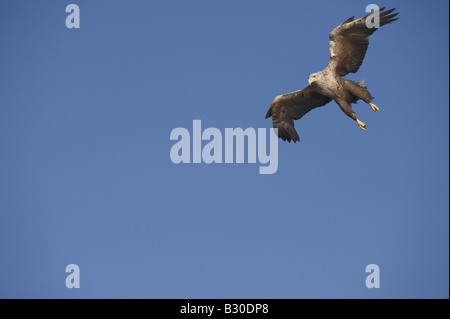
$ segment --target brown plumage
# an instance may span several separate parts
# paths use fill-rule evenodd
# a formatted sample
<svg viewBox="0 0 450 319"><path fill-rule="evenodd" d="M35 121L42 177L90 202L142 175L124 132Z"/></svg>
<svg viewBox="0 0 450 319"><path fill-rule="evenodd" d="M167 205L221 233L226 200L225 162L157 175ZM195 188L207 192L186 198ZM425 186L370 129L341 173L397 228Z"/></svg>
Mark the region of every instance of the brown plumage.
<svg viewBox="0 0 450 319"><path fill-rule="evenodd" d="M366 23L366 19L372 14L379 14L379 27L395 21L398 13L392 13L395 9L384 11L384 7L378 11L356 20L352 17L345 21L330 33L330 59L328 65L323 71L310 75L309 79L310 85L302 90L278 96L274 100L267 113L266 118L272 117L273 127L278 129L278 135L281 139L294 142L301 141L294 127L294 120L298 120L311 110L329 103L333 99L340 107L344 113L356 121L361 128L365 131L365 124L358 119L350 104L355 103L360 99L369 104L375 112L379 110L372 102L373 97L364 85L364 80L358 83L340 78L350 73L356 73L362 64L369 45L369 36L375 32L378 28L369 28Z"/></svg>

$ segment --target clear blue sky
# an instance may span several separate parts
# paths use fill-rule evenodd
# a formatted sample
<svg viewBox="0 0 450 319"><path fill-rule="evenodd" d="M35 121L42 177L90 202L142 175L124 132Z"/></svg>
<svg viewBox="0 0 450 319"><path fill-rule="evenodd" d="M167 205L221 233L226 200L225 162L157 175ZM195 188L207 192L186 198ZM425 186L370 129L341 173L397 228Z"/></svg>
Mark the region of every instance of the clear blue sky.
<svg viewBox="0 0 450 319"><path fill-rule="evenodd" d="M363 16L366 3L359 1L99 1L0 1L0 298L449 298L449 78L448 1L382 1L376 4L399 8L401 19L374 33L363 67L347 78L365 81L381 111L375 114L364 102L355 105L356 113L367 126L365 133L332 102L295 123L302 140L300 144L279 143L279 171L273 175L259 175L257 164L223 165L174 165L170 160L170 131L178 126L192 130L192 120L201 118L203 127L271 127L271 121L263 119L272 100L277 95L306 87L308 74L322 70L328 62L328 33L350 16ZM65 7L74 2L81 8L81 29L72 31L65 27ZM81 271L81 289L65 288L65 266L78 263ZM381 289L365 288L365 266L374 263L381 269Z"/></svg>

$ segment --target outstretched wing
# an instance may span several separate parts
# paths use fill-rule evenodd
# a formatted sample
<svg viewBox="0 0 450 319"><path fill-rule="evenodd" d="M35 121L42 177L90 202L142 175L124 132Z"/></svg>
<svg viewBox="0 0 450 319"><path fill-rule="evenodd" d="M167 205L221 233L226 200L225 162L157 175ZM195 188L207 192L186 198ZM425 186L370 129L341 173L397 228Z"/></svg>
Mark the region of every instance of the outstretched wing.
<svg viewBox="0 0 450 319"><path fill-rule="evenodd" d="M327 68L334 68L339 75L340 76L344 76L350 73L356 73L362 64L369 45L369 36L375 32L377 28L369 28L366 24L366 20L370 14L369 14L354 21L354 17L349 18L331 32L329 36L330 38L329 47L331 56ZM385 6L378 11L379 15L379 27L383 26L397 20L399 18L395 18L398 13L391 14L396 8L385 11L384 12Z"/></svg>
<svg viewBox="0 0 450 319"><path fill-rule="evenodd" d="M278 135L283 141L287 140L289 143L292 139L295 142L300 140L298 135L295 129L293 120L297 120L303 117L307 113L313 109L324 105L330 102L331 99L316 92L309 86L304 89L276 97L267 112L266 119L272 116L273 123L273 127L278 129Z"/></svg>

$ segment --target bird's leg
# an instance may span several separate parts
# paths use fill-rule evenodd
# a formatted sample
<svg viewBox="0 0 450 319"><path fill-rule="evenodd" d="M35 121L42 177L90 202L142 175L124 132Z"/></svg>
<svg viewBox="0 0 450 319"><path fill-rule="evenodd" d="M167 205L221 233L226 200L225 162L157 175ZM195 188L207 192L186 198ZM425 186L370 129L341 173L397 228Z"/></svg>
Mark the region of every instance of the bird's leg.
<svg viewBox="0 0 450 319"><path fill-rule="evenodd" d="M365 131L366 129L366 124L362 122L358 119L356 119L356 121L360 128Z"/></svg>
<svg viewBox="0 0 450 319"><path fill-rule="evenodd" d="M356 121L359 126L362 130L366 130L366 124L360 121L357 116L353 109L351 107L347 102L341 100L337 100L339 101L336 101L339 106L344 113L351 118Z"/></svg>
<svg viewBox="0 0 450 319"><path fill-rule="evenodd" d="M381 110L374 104L373 103L369 103L370 106L374 112L379 111Z"/></svg>

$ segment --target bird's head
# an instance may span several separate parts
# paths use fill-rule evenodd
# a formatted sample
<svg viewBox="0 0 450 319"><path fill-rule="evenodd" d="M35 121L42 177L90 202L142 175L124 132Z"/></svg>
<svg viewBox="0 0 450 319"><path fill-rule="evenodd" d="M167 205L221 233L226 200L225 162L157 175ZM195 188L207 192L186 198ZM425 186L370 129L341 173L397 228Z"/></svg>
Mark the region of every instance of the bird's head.
<svg viewBox="0 0 450 319"><path fill-rule="evenodd" d="M318 75L320 74L316 73L311 74L308 78L308 81L310 85L314 82L318 80Z"/></svg>

